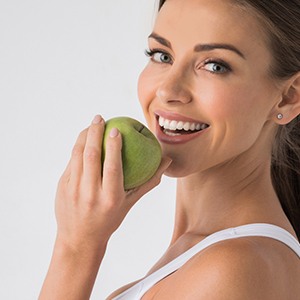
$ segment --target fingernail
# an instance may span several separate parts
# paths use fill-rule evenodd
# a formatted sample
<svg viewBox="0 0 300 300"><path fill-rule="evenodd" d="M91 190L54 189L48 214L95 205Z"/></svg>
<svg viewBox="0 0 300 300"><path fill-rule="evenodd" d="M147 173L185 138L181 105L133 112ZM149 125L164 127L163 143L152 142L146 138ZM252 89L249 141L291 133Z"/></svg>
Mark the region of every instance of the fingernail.
<svg viewBox="0 0 300 300"><path fill-rule="evenodd" d="M110 137L113 138L117 137L119 132L117 128L112 128L110 132Z"/></svg>
<svg viewBox="0 0 300 300"><path fill-rule="evenodd" d="M94 124L98 124L102 121L102 117L100 115L96 115L93 120L92 123Z"/></svg>

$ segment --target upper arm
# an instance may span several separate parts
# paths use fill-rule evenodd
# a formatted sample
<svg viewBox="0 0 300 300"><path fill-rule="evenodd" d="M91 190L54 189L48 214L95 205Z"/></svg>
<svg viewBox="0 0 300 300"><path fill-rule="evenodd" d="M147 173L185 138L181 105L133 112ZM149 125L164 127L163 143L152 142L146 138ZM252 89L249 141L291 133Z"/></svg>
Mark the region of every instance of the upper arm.
<svg viewBox="0 0 300 300"><path fill-rule="evenodd" d="M208 248L188 262L174 277L176 288L176 297L173 299L194 299L200 300L204 299L217 300L241 300L274 299L274 288L271 283L270 277L272 272L268 262L259 250L252 244L244 240L230 241L222 242Z"/></svg>

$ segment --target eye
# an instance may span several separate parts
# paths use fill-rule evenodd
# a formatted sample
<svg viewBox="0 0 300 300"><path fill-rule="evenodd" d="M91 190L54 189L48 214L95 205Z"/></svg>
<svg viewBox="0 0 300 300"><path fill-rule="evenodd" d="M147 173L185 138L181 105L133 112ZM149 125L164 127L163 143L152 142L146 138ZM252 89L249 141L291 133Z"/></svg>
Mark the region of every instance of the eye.
<svg viewBox="0 0 300 300"><path fill-rule="evenodd" d="M153 62L160 63L168 64L172 63L172 56L167 53L158 49L156 50L146 50L145 52L146 56L150 57Z"/></svg>
<svg viewBox="0 0 300 300"><path fill-rule="evenodd" d="M226 73L230 71L231 71L231 69L229 65L227 63L219 61L206 61L203 68L208 71L214 73L221 74Z"/></svg>

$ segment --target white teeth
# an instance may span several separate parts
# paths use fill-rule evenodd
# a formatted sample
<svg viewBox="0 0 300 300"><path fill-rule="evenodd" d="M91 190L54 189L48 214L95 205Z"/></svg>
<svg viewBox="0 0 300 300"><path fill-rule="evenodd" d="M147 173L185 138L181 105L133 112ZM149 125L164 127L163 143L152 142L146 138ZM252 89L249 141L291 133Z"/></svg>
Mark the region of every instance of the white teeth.
<svg viewBox="0 0 300 300"><path fill-rule="evenodd" d="M204 123L195 123L179 121L171 120L166 119L162 117L159 117L158 122L159 120L159 125L165 129L171 130L173 131L178 130L193 131L197 131L202 130L208 127L208 125Z"/></svg>
<svg viewBox="0 0 300 300"><path fill-rule="evenodd" d="M164 125L164 123L165 119L161 117L159 117L159 124L162 128Z"/></svg>
<svg viewBox="0 0 300 300"><path fill-rule="evenodd" d="M183 129L186 131L190 130L190 124L191 123L187 122L185 123L184 124Z"/></svg>
<svg viewBox="0 0 300 300"><path fill-rule="evenodd" d="M174 133L170 131L164 131L165 134L171 136L177 136L182 134L179 133Z"/></svg>
<svg viewBox="0 0 300 300"><path fill-rule="evenodd" d="M166 129L170 129L170 121L166 119L165 119L163 127Z"/></svg>
<svg viewBox="0 0 300 300"><path fill-rule="evenodd" d="M174 121L174 120L170 122L170 124L169 129L172 130L176 130L177 128L177 121Z"/></svg>
<svg viewBox="0 0 300 300"><path fill-rule="evenodd" d="M180 121L177 123L177 128L178 130L182 130L183 128L184 122Z"/></svg>

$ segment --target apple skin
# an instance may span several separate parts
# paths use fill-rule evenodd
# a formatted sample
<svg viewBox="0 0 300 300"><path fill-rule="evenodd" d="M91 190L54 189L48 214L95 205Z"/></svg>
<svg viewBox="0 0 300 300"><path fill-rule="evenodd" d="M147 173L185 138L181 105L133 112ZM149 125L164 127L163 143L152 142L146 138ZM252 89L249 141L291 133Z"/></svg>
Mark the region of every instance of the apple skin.
<svg viewBox="0 0 300 300"><path fill-rule="evenodd" d="M105 157L107 139L112 128L117 128L121 134L122 138L122 158L124 182L124 189L129 190L137 187L148 181L156 172L160 164L162 156L162 152L160 144L152 132L144 125L138 121L132 118L124 116L125 117L116 117L106 121L102 147L102 162L104 161Z"/></svg>

